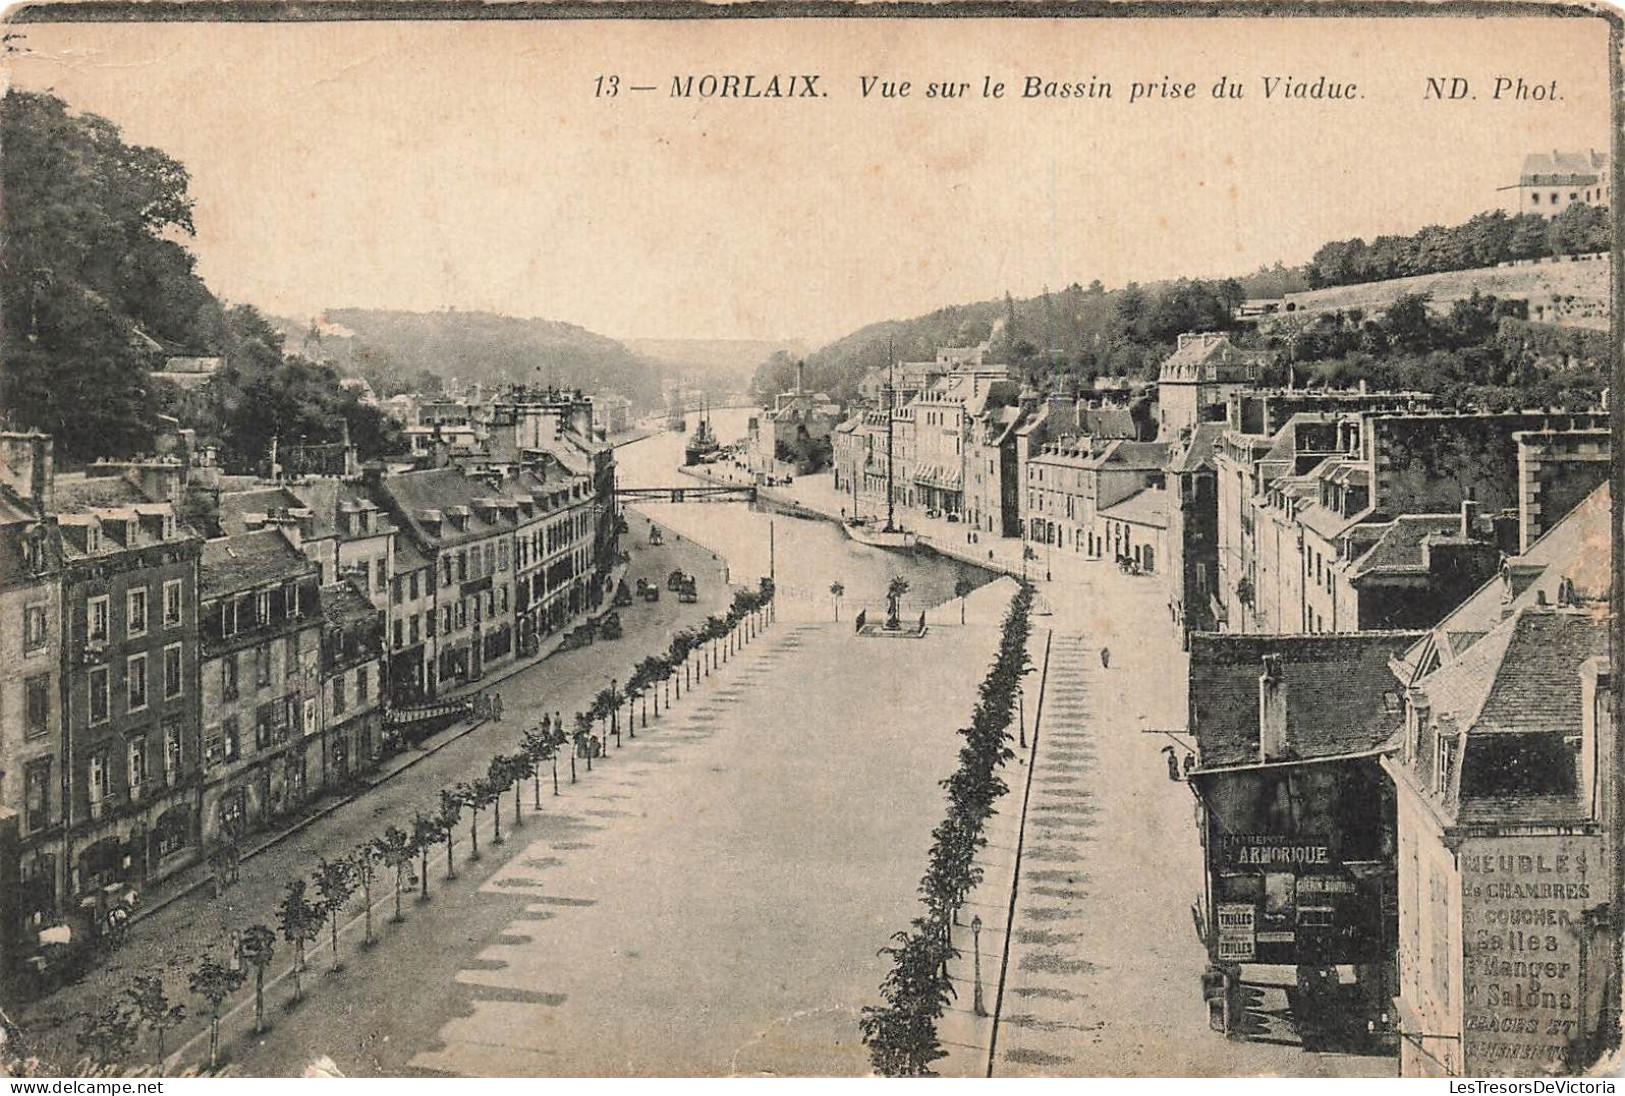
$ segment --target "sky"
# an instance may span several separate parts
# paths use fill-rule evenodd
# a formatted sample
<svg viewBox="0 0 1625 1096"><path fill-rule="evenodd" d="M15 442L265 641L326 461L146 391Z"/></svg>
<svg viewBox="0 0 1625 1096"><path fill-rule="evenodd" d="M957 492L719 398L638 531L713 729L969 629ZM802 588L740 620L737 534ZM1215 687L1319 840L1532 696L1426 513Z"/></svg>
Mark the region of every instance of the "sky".
<svg viewBox="0 0 1625 1096"><path fill-rule="evenodd" d="M566 321L618 338L805 338L816 345L873 321L1066 284L1239 274L1276 261L1302 262L1324 241L1461 221L1498 203L1530 150L1608 148L1606 26L1598 19L1301 19L567 21L29 25L8 79L119 123L129 141L160 147L190 169L199 270L217 294L298 319L339 307L484 310ZM778 100L673 98L673 76L818 73L819 97ZM1265 100L1263 76L1320 77L1358 89L1348 101ZM1112 84L1113 98L1021 98L1026 77ZM1557 100L1491 99L1495 76L1557 89ZM1129 98L1130 83L1195 83L1195 98ZM1467 79L1474 99L1424 100L1427 77ZM862 97L860 76L912 82L908 98ZM971 82L969 98L926 98L930 82ZM1211 97L1221 75L1242 83L1244 99ZM598 76L621 78L617 97L595 96ZM982 97L983 76L1006 83L1004 98Z"/></svg>

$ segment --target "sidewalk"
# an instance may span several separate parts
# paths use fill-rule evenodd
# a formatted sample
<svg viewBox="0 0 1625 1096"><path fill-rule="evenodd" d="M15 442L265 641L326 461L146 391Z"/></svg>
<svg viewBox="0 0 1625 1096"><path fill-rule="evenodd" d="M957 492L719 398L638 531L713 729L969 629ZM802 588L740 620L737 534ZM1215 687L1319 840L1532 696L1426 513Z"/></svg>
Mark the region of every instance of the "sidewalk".
<svg viewBox="0 0 1625 1096"><path fill-rule="evenodd" d="M326 789L307 800L298 816L270 830L249 834L239 858L242 864L296 835L333 812L396 777L433 754L490 722L480 717L461 724L457 723L381 759L375 769L357 773L353 782L340 788ZM132 926L162 911L175 902L212 885L213 872L204 858L153 884L143 887L141 904L133 913L129 922ZM439 699L455 699L481 692L545 661L559 650L565 636L562 631L544 641L535 655L504 665L490 676L443 693ZM611 591L619 580L619 575L612 577ZM619 572L624 575L625 567L617 564Z"/></svg>
<svg viewBox="0 0 1625 1096"><path fill-rule="evenodd" d="M985 874L982 882L967 901L962 919L968 926L975 917L983 922L979 935L967 927L956 928L953 941L963 954L950 966L950 979L957 993L938 1026L938 1037L947 1055L934 1066L937 1074L944 1077L988 1077L1015 902L1016 876L1020 869L1027 812L1032 789L1032 772L1042 721L1042 700L1052 640L1049 630L1035 628L1029 639L1029 654L1039 671L1037 688L1027 704L1027 750L1019 749L1020 731L1016 731L1016 756L1000 774L1009 787L987 829L988 842L977 862ZM983 1013L976 1013L978 950Z"/></svg>

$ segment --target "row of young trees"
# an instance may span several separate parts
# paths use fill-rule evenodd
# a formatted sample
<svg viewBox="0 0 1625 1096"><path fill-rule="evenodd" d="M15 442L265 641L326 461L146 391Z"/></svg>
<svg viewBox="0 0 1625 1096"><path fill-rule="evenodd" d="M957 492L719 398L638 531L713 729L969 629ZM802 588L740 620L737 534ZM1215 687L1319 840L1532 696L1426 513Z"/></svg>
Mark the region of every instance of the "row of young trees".
<svg viewBox="0 0 1625 1096"><path fill-rule="evenodd" d="M773 582L764 578L757 590L738 590L727 610L673 636L666 651L638 661L622 686L616 680L599 692L566 733L562 716L546 715L522 734L516 751L491 757L484 775L440 791L433 809L415 811L407 828L390 822L381 834L334 858L321 857L309 879L288 880L269 924L256 921L235 934L232 954L225 961L206 953L187 975L188 992L202 1001L209 1017L209 1069L218 1069L222 1010L226 1002L252 978L255 1035L266 1031L265 978L282 942L292 947L290 1006L304 1000L309 946L328 932L334 973L345 968L339 942L345 912L360 898L364 948L376 943L373 916L375 887L392 888L392 924L404 921L403 894L418 886L420 901L429 901L429 856L444 846L446 882L457 878L454 850L457 827L468 818L469 861L480 861L479 830L481 812L490 811L492 845L503 844L501 818L504 795L513 791L513 829L521 825L522 789L528 780L533 788L533 810L541 811L543 771L549 768L553 795L559 794L561 752L568 752L570 783L577 782L577 758L585 759L589 772L612 734L620 747L623 709L628 736L636 737L635 708L642 701L642 726L647 728L650 699L658 720L662 698L667 703L724 663L771 620ZM160 1070L166 1058L165 1036L188 1017L187 1005L170 999L162 975L136 975L122 997L96 1013L82 1014L77 1039L81 1048L103 1067L124 1064L144 1030L152 1032Z"/></svg>
<svg viewBox="0 0 1625 1096"><path fill-rule="evenodd" d="M959 730L963 741L957 770L942 782L948 801L947 815L934 831L928 867L919 888L925 910L880 953L891 957L894 965L879 987L883 1004L865 1007L859 1024L874 1068L883 1076L929 1076L932 1063L945 1055L937 1034L937 1024L955 994L947 964L959 955L952 938L964 902L982 880L982 870L975 860L986 843L984 827L1007 788L998 772L1013 755L1010 730L1024 676L1033 669L1027 652L1033 591L1024 581L1006 613L996 661L982 684L970 726Z"/></svg>

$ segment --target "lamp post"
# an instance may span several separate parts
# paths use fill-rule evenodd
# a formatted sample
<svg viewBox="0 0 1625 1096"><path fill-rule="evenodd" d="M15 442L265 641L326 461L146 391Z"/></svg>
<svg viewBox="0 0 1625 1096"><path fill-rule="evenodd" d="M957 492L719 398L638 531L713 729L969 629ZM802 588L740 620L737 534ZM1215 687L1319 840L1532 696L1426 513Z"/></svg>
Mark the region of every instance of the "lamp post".
<svg viewBox="0 0 1625 1096"><path fill-rule="evenodd" d="M979 936L982 925L981 917L978 915L973 918L971 925L973 936L973 1012L979 1017L984 1017L988 1015L985 1008L982 983L980 971Z"/></svg>

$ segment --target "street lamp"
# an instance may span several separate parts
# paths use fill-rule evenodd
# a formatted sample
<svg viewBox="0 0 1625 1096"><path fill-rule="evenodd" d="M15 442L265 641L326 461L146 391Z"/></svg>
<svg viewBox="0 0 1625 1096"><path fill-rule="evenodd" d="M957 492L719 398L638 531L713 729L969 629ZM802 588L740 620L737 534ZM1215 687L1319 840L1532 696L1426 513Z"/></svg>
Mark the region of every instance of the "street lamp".
<svg viewBox="0 0 1625 1096"><path fill-rule="evenodd" d="M984 1006L983 988L980 970L979 935L982 925L981 917L978 915L973 918L971 925L973 936L973 967L974 977L973 1010L978 1017L984 1017L988 1015Z"/></svg>

